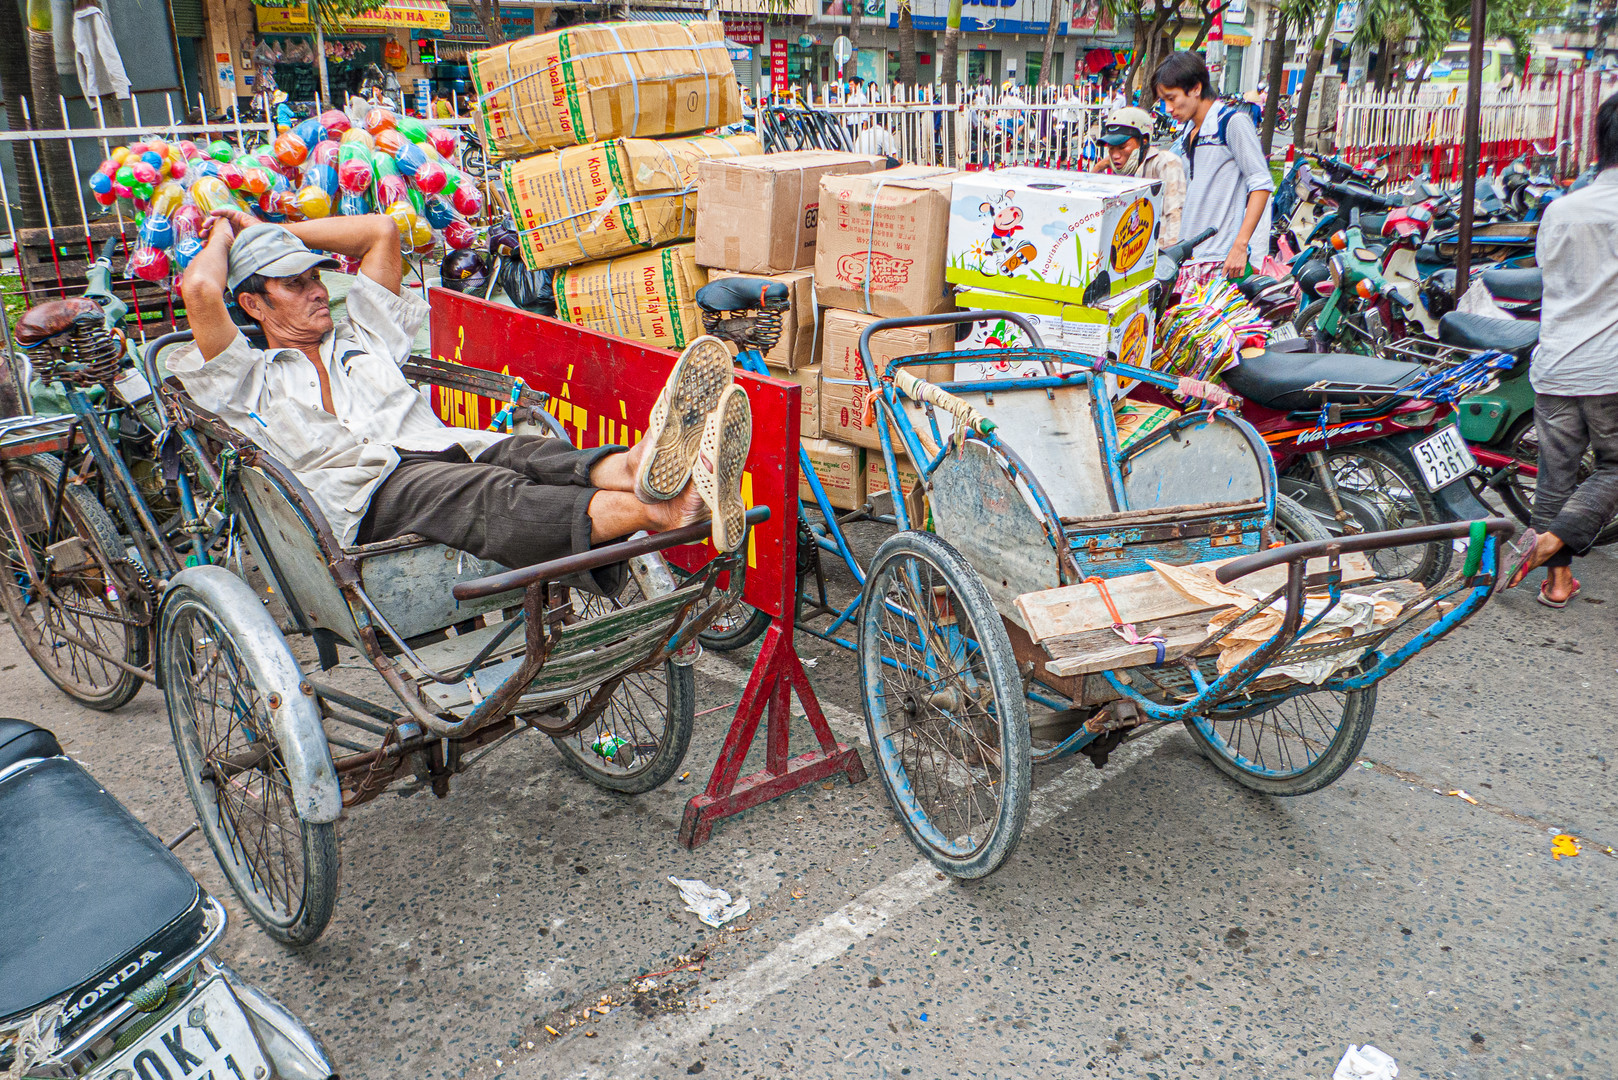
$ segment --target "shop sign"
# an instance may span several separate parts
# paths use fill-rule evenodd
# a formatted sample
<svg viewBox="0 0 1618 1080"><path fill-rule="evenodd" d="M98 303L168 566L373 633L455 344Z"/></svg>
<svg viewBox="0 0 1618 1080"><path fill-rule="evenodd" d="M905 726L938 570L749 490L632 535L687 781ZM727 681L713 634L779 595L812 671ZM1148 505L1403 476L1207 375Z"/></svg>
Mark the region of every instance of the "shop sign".
<svg viewBox="0 0 1618 1080"><path fill-rule="evenodd" d="M770 67L772 92L783 93L789 89L788 61L788 41L774 38L771 42Z"/></svg>
<svg viewBox="0 0 1618 1080"><path fill-rule="evenodd" d="M761 45L764 40L764 21L760 19L733 19L727 18L722 20L725 30L725 37L738 45L754 46Z"/></svg>
<svg viewBox="0 0 1618 1080"><path fill-rule="evenodd" d="M384 4L365 12L341 18L339 27L346 31L425 30L443 31L450 27L450 12L443 0L389 0ZM254 7L256 25L259 32L309 32L314 29L307 4L280 8Z"/></svg>
<svg viewBox="0 0 1618 1080"><path fill-rule="evenodd" d="M1044 35L1051 13L1054 0L963 0L962 32ZM1084 9L1070 21L1059 22L1058 34L1111 32L1115 25L1114 16L1101 10L1105 6L1094 0L1087 5L1074 4ZM949 12L949 0L911 0L912 22L918 30L937 32L945 29ZM898 27L897 7L888 14L887 22L890 27Z"/></svg>
<svg viewBox="0 0 1618 1080"><path fill-rule="evenodd" d="M535 31L535 12L532 6L509 7L502 4L499 9L500 24L506 40L511 41L532 35ZM476 41L486 41L486 35L474 9L468 6L450 5L449 10L450 25L448 29L448 36L470 39Z"/></svg>

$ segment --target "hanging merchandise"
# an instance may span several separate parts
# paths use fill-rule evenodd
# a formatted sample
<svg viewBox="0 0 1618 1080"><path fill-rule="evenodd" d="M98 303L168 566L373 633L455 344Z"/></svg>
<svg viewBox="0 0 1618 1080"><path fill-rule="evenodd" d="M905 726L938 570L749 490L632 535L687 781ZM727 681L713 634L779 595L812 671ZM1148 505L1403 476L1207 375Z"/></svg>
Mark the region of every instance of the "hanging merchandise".
<svg viewBox="0 0 1618 1080"><path fill-rule="evenodd" d="M401 70L407 66L408 60L407 50L396 39L389 39L383 47L383 57L388 67L395 71Z"/></svg>
<svg viewBox="0 0 1618 1080"><path fill-rule="evenodd" d="M136 240L125 270L146 281L174 284L175 271L182 271L202 248L202 222L215 210L236 209L269 223L384 212L396 221L403 251L425 256L441 244L452 251L472 248L478 233L467 219L482 212L483 193L457 166L455 140L435 137L424 124L382 109L372 109L363 128L352 127L347 116L333 109L305 120L273 141L238 151L222 139L201 146L189 140L172 141L153 136L114 149L86 181L91 197L103 207L123 200L135 218Z"/></svg>
<svg viewBox="0 0 1618 1080"><path fill-rule="evenodd" d="M1213 380L1228 368L1239 362L1238 351L1256 341L1262 346L1270 326L1245 299L1233 283L1216 279L1194 288L1182 303L1172 308L1164 315L1159 327L1160 348L1152 366L1162 373L1204 381Z"/></svg>

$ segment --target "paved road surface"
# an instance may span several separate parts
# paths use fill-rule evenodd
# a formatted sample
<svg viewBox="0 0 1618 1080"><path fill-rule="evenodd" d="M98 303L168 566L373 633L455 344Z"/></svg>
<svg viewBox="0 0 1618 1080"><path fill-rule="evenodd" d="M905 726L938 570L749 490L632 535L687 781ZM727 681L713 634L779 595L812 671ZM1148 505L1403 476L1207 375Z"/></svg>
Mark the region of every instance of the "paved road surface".
<svg viewBox="0 0 1618 1080"><path fill-rule="evenodd" d="M317 945L295 954L272 944L240 913L204 843L192 839L179 854L233 912L225 956L324 1035L348 1078L733 1077L1327 1077L1348 1043L1371 1042L1397 1057L1401 1077L1611 1078L1618 1049L1617 860L1595 852L1553 862L1550 835L1561 830L1618 846L1615 616L1618 612L1618 563L1602 554L1583 566L1584 599L1557 614L1514 592L1384 686L1362 763L1326 792L1286 802L1253 795L1220 777L1178 730L1141 740L1099 773L1088 762L1037 772L1033 820L1018 851L997 875L973 885L942 880L899 833L878 782L816 786L726 823L694 854L673 843L682 805L706 776L745 673L733 660L705 657L700 684L691 780L638 799L606 795L577 779L537 735L517 739L454 784L450 798L383 796L341 824L342 891L333 924ZM115 716L80 711L46 685L8 631L0 634L0 696L5 712L44 723L158 834L171 837L191 820L159 693L148 689ZM719 933L684 913L665 877L672 872L749 896L752 914ZM809 645L814 681L845 738L858 735L856 671L848 655ZM637 995L629 982L697 955L707 960ZM567 1022L605 997L615 1004L582 1025Z"/></svg>

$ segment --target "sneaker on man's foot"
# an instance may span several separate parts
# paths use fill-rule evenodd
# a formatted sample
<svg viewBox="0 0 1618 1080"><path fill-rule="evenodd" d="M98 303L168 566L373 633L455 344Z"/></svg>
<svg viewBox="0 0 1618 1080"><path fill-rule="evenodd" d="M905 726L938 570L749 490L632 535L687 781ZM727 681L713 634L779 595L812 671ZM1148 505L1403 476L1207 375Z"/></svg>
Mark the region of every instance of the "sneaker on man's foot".
<svg viewBox="0 0 1618 1080"><path fill-rule="evenodd" d="M726 346L716 337L702 336L684 349L653 407L645 439L649 447L641 461L635 478L634 495L643 502L667 501L679 494L689 479L708 415L716 408L722 394L733 382L732 358Z"/></svg>
<svg viewBox="0 0 1618 1080"><path fill-rule="evenodd" d="M752 428L750 403L744 390L733 384L722 394L717 408L708 417L691 475L692 483L712 513L712 537L715 548L721 552L733 551L741 544L745 531L745 506L741 493L742 479L750 447Z"/></svg>

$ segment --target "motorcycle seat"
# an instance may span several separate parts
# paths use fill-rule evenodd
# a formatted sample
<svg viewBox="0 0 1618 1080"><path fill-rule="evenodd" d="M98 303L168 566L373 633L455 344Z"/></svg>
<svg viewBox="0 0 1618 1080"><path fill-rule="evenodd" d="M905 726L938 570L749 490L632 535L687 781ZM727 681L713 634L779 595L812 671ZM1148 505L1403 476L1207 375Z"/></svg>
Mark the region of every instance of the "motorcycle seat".
<svg viewBox="0 0 1618 1080"><path fill-rule="evenodd" d="M1283 411L1317 408L1326 403L1359 404L1366 400L1366 395L1350 392L1312 391L1308 387L1320 382L1401 387L1419 378L1425 373L1421 365L1352 354L1317 354L1268 350L1256 356L1243 357L1239 365L1224 372L1221 377L1225 386L1258 405Z"/></svg>
<svg viewBox="0 0 1618 1080"><path fill-rule="evenodd" d="M80 765L64 756L52 756L0 779L0 937L0 1021L25 1015L65 996L73 1016L63 1015L67 1033L113 1005L198 941L205 922L201 888L176 857Z"/></svg>
<svg viewBox="0 0 1618 1080"><path fill-rule="evenodd" d="M1542 300L1542 273L1540 268L1518 268L1485 270L1481 275L1482 282L1492 296L1500 299L1523 302Z"/></svg>
<svg viewBox="0 0 1618 1080"><path fill-rule="evenodd" d="M1536 321L1497 318L1460 312L1452 312L1441 317L1439 328L1439 339L1442 343L1478 350L1492 349L1515 354L1525 359L1539 341L1540 324Z"/></svg>
<svg viewBox="0 0 1618 1080"><path fill-rule="evenodd" d="M0 771L29 758L60 756L62 751L53 734L47 730L25 721L11 718L0 718Z"/></svg>
<svg viewBox="0 0 1618 1080"><path fill-rule="evenodd" d="M786 284L759 277L721 278L700 288L696 294L696 301L704 310L715 313L737 312L785 306L789 300Z"/></svg>
<svg viewBox="0 0 1618 1080"><path fill-rule="evenodd" d="M1417 248L1416 257L1418 263L1427 265L1448 263L1450 259L1440 252L1436 244L1428 243Z"/></svg>

